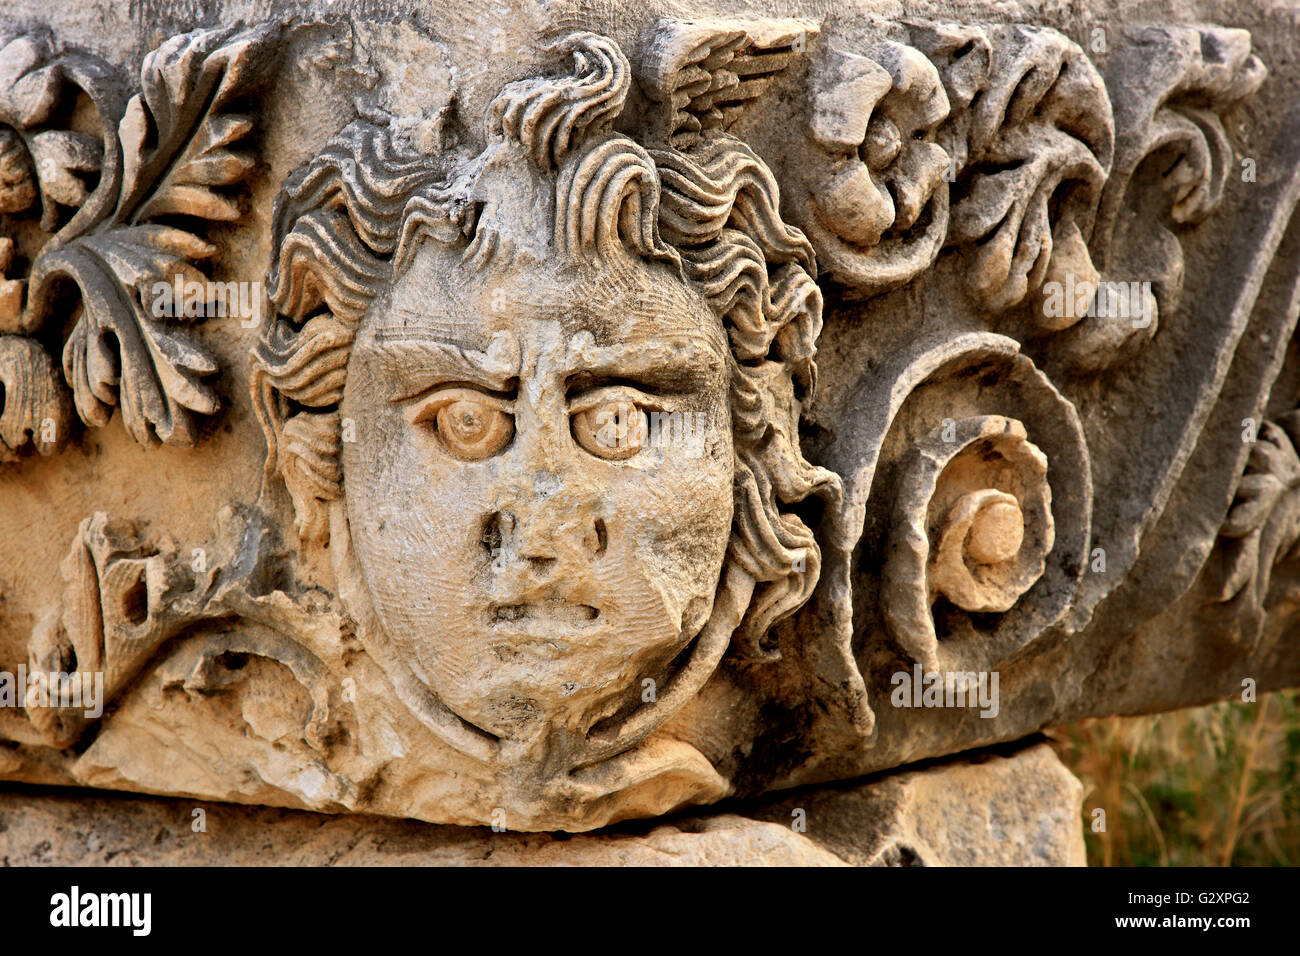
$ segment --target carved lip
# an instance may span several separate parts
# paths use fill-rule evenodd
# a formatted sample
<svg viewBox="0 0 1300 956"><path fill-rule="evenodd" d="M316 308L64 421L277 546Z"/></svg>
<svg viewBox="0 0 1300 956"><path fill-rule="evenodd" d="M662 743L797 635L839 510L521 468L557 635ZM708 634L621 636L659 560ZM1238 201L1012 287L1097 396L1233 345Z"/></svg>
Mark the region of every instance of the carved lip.
<svg viewBox="0 0 1300 956"><path fill-rule="evenodd" d="M553 635L558 631L568 631L586 628L594 625L600 617L600 610L590 605L560 601L547 601L540 603L525 603L506 605L494 605L490 610L490 623L492 627L542 637Z"/></svg>

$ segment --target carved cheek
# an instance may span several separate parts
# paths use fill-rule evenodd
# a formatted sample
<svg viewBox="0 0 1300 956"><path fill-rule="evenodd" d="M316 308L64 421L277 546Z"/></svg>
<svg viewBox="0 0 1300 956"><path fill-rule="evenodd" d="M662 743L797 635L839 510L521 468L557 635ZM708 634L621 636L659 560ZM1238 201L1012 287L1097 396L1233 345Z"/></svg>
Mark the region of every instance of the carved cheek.
<svg viewBox="0 0 1300 956"><path fill-rule="evenodd" d="M692 436L662 434L649 440L660 444L648 450L658 458L653 465L638 469L624 469L624 477L610 488L618 518L611 526L611 540L625 535L630 549L646 575L665 599L670 615L680 620L690 604L713 595L729 541L733 503L734 456L729 420L723 415L701 420L701 430Z"/></svg>
<svg viewBox="0 0 1300 956"><path fill-rule="evenodd" d="M354 546L377 612L392 637L402 643L425 642L442 630L449 608L445 595L465 592L473 583L477 521L488 492L482 463L462 463L440 454L420 427L409 424L398 409L367 397L365 388L358 388L344 410L355 421L356 441L343 446L345 493Z"/></svg>

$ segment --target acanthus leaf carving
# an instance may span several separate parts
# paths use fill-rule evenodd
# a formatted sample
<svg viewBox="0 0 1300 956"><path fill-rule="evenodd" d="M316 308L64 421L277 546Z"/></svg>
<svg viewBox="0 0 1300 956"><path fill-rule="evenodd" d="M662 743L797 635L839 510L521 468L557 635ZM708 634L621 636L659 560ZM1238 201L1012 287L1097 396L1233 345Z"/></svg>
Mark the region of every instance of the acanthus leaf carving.
<svg viewBox="0 0 1300 956"><path fill-rule="evenodd" d="M1182 294L1184 261L1181 230L1206 220L1220 205L1235 153L1224 126L1223 114L1256 92L1268 72L1252 51L1247 31L1210 27L1145 26L1126 29L1123 44L1106 64L1116 123L1115 163L1098 204L1096 226L1088 248L1105 281L1086 317L1076 303L1073 313L1083 318L1052 342L1055 359L1066 373L1087 374L1121 363L1156 334L1161 320L1176 314ZM1096 276L1076 275L1074 279L1097 283Z"/></svg>
<svg viewBox="0 0 1300 956"><path fill-rule="evenodd" d="M71 410L66 389L62 387L57 366L39 343L22 336L0 334L0 416L0 462L17 460L20 451L30 443L39 453L47 455L57 452L65 442L69 431Z"/></svg>
<svg viewBox="0 0 1300 956"><path fill-rule="evenodd" d="M116 223L141 223L165 215L180 214L213 221L237 220L240 209L222 189L242 183L254 164L253 155L234 146L254 128L250 117L230 110L239 96L246 91L263 66L276 30L264 28L242 32L234 28L171 38L145 58L141 74L142 92L131 99L118 127L123 149L123 187L113 218Z"/></svg>
<svg viewBox="0 0 1300 956"><path fill-rule="evenodd" d="M64 347L63 372L71 385L78 413L86 424L102 428L110 420L113 407L120 404L126 430L143 445L155 440L182 445L193 445L197 432L191 413L212 414L220 407L217 396L201 379L217 371L217 365L202 348L180 335L174 325L154 316L150 303L154 285L203 282L204 276L191 264L211 256L215 248L190 233L170 226L148 224L120 227L91 235L41 256L32 277L36 289L59 278L74 281L80 290L83 311Z"/></svg>
<svg viewBox="0 0 1300 956"><path fill-rule="evenodd" d="M81 132L55 129L36 132L25 143L43 198L43 226L54 230L58 205L77 205L79 210L34 255L21 314L7 320L16 331L37 333L66 306L65 286L76 287L78 314L63 348L63 371L82 421L101 428L120 404L125 428L141 444L193 445L198 436L197 416L214 414L221 405L207 378L219 369L205 348L181 327L203 309L188 307L191 293L173 298L169 290L207 286L199 267L217 252L188 222L227 222L239 218L238 191L254 166L254 157L242 144L254 127L250 118L233 110L261 74L279 26L270 24L248 30L229 28L177 36L146 56L141 72L142 91L123 106L118 83L104 64L82 54L53 55L45 38L21 37L7 46L2 58L13 77L3 114L31 127L49 118L65 82L87 93L104 125L103 148ZM6 194L12 207L22 198L21 175ZM13 307L21 298L11 287L5 300ZM86 182L89 173L99 173L93 191ZM23 174L11 147L9 164Z"/></svg>
<svg viewBox="0 0 1300 956"><path fill-rule="evenodd" d="M1110 102L1101 76L1079 46L1053 28L988 24L964 28L965 42L954 46L952 31L917 25L913 33L938 55L949 57L940 70L954 87L950 94L968 103L941 135L957 161L948 243L965 247L971 259L971 290L983 307L996 314L1031 300L1044 283L1072 272L1082 277L1093 271L1086 247L1112 158L1114 133Z"/></svg>
<svg viewBox="0 0 1300 956"><path fill-rule="evenodd" d="M1300 434L1300 414L1293 410L1274 421L1263 421L1249 455L1246 467L1238 482L1231 506L1220 531L1219 553L1209 566L1216 588L1215 599L1222 604L1245 604L1258 625L1263 613L1274 566L1300 543L1300 462L1295 443ZM1253 639L1258 639L1258 629L1253 629Z"/></svg>
<svg viewBox="0 0 1300 956"><path fill-rule="evenodd" d="M125 104L122 80L114 70L98 58L75 51L56 52L52 39L44 31L12 37L0 52L0 140L4 145L5 188L3 203L7 213L28 214L39 203L40 225L44 233L53 233L46 245L56 245L64 238L80 234L107 216L120 184L120 146L114 129ZM25 334L37 332L43 317L24 306L28 282L23 278L6 281L12 284L0 310L0 329ZM57 126L59 112L79 91L95 105L100 128L99 137ZM23 251L32 258L40 249ZM76 206L69 219L68 206Z"/></svg>
<svg viewBox="0 0 1300 956"><path fill-rule="evenodd" d="M47 233L57 230L61 207L80 207L89 196L88 182L98 178L103 162L102 143L82 132L46 127L61 102L63 86L70 84L103 90L104 71L96 60L81 53L54 54L50 37L44 32L7 38L0 42L0 139L5 170L0 205L8 213L24 213L40 200L41 226ZM15 323L18 317L10 312L8 322Z"/></svg>

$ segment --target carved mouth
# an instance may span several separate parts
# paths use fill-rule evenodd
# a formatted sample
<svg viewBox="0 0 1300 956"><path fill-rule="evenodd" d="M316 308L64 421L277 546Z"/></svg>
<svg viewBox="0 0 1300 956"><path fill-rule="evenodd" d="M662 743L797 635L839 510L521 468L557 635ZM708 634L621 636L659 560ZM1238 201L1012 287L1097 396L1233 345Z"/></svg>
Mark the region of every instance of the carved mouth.
<svg viewBox="0 0 1300 956"><path fill-rule="evenodd" d="M512 626L526 630L532 630L536 627L582 628L590 626L597 621L600 611L589 605L564 602L547 602L496 606L492 609L490 623L494 626Z"/></svg>

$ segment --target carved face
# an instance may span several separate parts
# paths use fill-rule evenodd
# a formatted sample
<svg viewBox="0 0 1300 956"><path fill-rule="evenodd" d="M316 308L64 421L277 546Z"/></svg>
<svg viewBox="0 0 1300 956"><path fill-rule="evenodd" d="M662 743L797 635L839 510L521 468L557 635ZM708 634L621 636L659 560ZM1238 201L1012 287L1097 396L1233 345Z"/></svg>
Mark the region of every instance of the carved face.
<svg viewBox="0 0 1300 956"><path fill-rule="evenodd" d="M387 294L376 298L366 315L352 353L341 413L356 432L343 446L344 482L352 541L379 619L395 649L439 698L461 717L499 737L528 738L562 725L577 732L642 696L645 677L658 680L709 618L727 547L732 517L733 450L728 406L729 350L721 323L700 295L661 265L628 261L620 270L502 265L472 273L452 254L429 242Z"/></svg>

